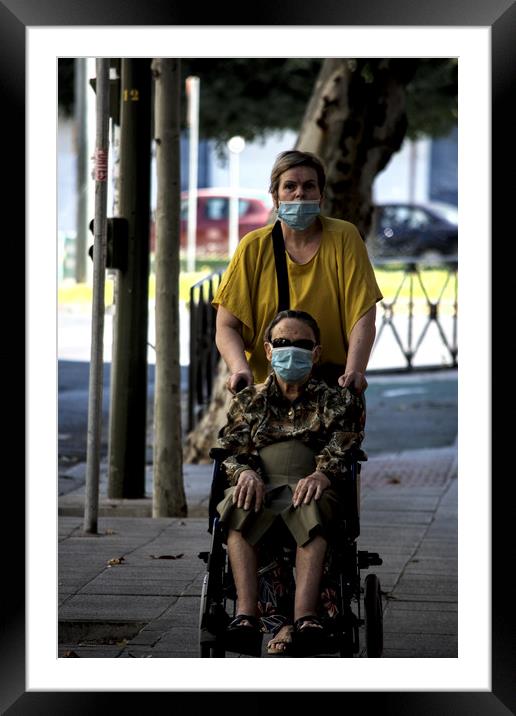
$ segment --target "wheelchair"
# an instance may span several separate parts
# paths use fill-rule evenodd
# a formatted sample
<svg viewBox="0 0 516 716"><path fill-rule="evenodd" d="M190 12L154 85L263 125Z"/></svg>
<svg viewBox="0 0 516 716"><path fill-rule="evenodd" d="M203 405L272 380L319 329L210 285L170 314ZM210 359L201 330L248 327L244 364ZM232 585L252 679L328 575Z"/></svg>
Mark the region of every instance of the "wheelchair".
<svg viewBox="0 0 516 716"><path fill-rule="evenodd" d="M342 523L338 527L338 540L329 544L323 580L327 578L332 587L334 610L323 621L325 639L317 653L307 653L302 650L296 651L295 640L287 656L339 655L348 658L358 655L377 658L383 655L383 614L380 582L376 574L368 573L362 587L360 571L382 563L379 553L357 550L357 539L360 533L360 480L361 462L367 460L367 455L360 449L354 449L349 455L344 478L338 482L344 507ZM255 657L262 657L262 633L245 647L233 648L226 627L235 616L237 598L222 527L219 521L216 506L223 498L227 483L221 463L229 455L223 448L211 448L210 457L214 460L209 505L208 531L211 535L210 551L197 555L207 564L202 587L199 620L200 658L225 657L228 650ZM266 560L259 562L258 578L263 580L267 572L281 565L293 573L296 545L286 527L287 539L279 547L276 541L274 549L265 547ZM361 647L361 627L365 627L365 640Z"/></svg>

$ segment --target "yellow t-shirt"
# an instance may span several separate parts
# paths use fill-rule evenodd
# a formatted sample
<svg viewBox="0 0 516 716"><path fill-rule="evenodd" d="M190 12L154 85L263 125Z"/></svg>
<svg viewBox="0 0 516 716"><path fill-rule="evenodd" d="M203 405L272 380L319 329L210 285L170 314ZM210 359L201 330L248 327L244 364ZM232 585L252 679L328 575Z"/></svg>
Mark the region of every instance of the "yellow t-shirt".
<svg viewBox="0 0 516 716"><path fill-rule="evenodd" d="M320 328L322 349L321 362L345 365L350 333L355 324L375 303L383 298L379 288L363 241L356 227L351 222L320 216L323 229L323 237L318 250L307 264L296 264L286 252L290 297L290 308L308 312L315 318ZM271 238L273 223L244 235L223 276L212 303L214 307L221 305L241 321L243 339L247 357L256 382L264 382L268 373L268 365L263 346L264 330L277 313L278 299L277 282L273 247Z"/></svg>

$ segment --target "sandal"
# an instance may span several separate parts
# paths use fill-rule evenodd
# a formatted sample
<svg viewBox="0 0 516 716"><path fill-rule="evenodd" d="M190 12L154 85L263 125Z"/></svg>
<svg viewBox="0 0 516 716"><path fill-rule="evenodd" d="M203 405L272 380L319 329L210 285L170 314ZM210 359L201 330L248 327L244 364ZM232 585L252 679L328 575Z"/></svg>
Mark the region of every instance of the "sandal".
<svg viewBox="0 0 516 716"><path fill-rule="evenodd" d="M253 615L239 614L229 623L226 629L225 641L225 645L228 650L253 656L260 656L261 652L262 634L260 620Z"/></svg>
<svg viewBox="0 0 516 716"><path fill-rule="evenodd" d="M262 631L260 625L258 618L252 615L239 614L229 623L227 627L227 631L232 632L236 631L241 632L242 630L250 633Z"/></svg>
<svg viewBox="0 0 516 716"><path fill-rule="evenodd" d="M274 656L280 656L287 655L292 644L292 636L293 626L289 624L284 624L276 631L272 639L267 643L267 654Z"/></svg>
<svg viewBox="0 0 516 716"><path fill-rule="evenodd" d="M327 634L319 618L314 615L306 615L301 617L294 622L293 635L293 644L295 648L296 654L306 656L325 652L327 638Z"/></svg>
<svg viewBox="0 0 516 716"><path fill-rule="evenodd" d="M324 629L322 624L318 617L314 615L306 615L301 617L294 622L294 630L297 634L310 632L311 633L323 633Z"/></svg>

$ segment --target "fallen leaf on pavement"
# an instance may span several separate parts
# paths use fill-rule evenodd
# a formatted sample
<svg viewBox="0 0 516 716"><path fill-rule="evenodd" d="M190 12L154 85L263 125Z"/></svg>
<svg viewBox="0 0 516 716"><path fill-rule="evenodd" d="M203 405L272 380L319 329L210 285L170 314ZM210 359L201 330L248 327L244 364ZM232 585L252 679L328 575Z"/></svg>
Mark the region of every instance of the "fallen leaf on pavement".
<svg viewBox="0 0 516 716"><path fill-rule="evenodd" d="M149 556L153 559L171 559L173 560L182 558L184 556L184 552L180 554L176 555L151 555Z"/></svg>
<svg viewBox="0 0 516 716"><path fill-rule="evenodd" d="M124 557L119 557L121 558L114 558L109 560L107 564L108 564L108 566L118 565L124 562Z"/></svg>

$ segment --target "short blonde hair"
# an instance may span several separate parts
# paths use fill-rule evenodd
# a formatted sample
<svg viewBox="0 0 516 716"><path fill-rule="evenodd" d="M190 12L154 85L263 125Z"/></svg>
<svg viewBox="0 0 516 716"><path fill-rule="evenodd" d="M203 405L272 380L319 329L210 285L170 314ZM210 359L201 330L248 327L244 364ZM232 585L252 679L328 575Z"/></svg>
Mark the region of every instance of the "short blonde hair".
<svg viewBox="0 0 516 716"><path fill-rule="evenodd" d="M316 171L320 193L322 194L326 183L326 176L324 166L321 160L313 153L296 150L288 150L279 154L275 162L271 172L271 178L269 190L273 198L277 199L279 186L280 176L286 171L297 166L306 166L312 168Z"/></svg>

